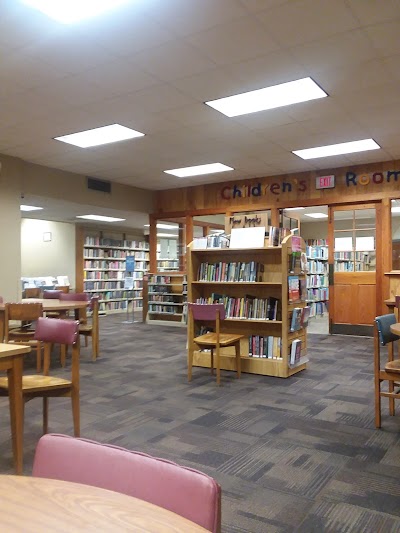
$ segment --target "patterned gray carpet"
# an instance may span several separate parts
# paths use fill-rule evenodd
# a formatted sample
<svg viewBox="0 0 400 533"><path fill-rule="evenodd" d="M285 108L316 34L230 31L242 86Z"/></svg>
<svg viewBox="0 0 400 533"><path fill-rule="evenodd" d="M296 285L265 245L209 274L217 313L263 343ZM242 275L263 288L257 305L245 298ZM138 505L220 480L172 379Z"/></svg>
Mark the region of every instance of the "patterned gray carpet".
<svg viewBox="0 0 400 533"><path fill-rule="evenodd" d="M82 436L163 457L201 470L213 476L222 486L222 531L227 532L400 532L400 417L389 417L384 403L383 430L375 430L373 418L372 338L309 336L309 353L311 361L307 370L287 380L244 374L239 382L233 373L223 372L223 385L218 388L208 370L195 368L192 384L186 382L185 329L141 324L122 324L123 314L101 318L101 359L91 364L89 348L82 349L81 387ZM41 401L27 403L25 415L25 472L30 473L35 445L41 434ZM0 473L13 473L7 400L1 399L0 422ZM50 400L50 431L72 434L72 418L68 399ZM58 368L58 358L54 357L53 367Z"/></svg>

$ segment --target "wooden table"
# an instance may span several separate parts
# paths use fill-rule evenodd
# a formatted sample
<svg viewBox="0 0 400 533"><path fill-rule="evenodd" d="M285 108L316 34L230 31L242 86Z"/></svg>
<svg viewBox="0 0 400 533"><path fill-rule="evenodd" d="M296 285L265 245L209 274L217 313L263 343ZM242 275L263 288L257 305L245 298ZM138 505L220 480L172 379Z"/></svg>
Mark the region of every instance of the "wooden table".
<svg viewBox="0 0 400 533"><path fill-rule="evenodd" d="M60 311L65 311L74 310L76 314L76 318L79 319L79 316L77 316L77 311L79 314L79 309L85 308L89 305L89 301L66 301L55 299L45 299L31 298L29 299L22 299L20 303L41 303L43 307L43 312ZM0 340L2 341L4 338L4 317L5 303L0 303Z"/></svg>
<svg viewBox="0 0 400 533"><path fill-rule="evenodd" d="M9 395L10 417L13 451L15 470L17 474L22 474L23 468L23 408L22 385L23 360L24 354L29 353L31 349L30 346L0 343L0 370L7 371L9 383Z"/></svg>
<svg viewBox="0 0 400 533"><path fill-rule="evenodd" d="M206 533L205 529L176 514L139 499L104 489L63 481L30 477L1 475L0 480L0 529L9 533L32 531L36 533L45 532L69 533L80 532L105 532L120 533L129 531L152 533Z"/></svg>
<svg viewBox="0 0 400 533"><path fill-rule="evenodd" d="M397 323L390 326L390 330L392 333L397 335L400 336L400 323Z"/></svg>

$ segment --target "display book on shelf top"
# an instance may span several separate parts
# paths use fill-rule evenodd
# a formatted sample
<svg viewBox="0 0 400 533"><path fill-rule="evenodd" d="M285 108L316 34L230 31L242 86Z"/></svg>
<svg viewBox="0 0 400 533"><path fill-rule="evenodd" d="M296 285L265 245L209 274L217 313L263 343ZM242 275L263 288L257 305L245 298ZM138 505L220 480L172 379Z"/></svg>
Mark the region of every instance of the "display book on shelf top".
<svg viewBox="0 0 400 533"><path fill-rule="evenodd" d="M286 378L306 368L307 358L307 341L306 328L302 327L295 331L290 331L294 308L306 308L306 275L299 260L293 261L293 255L305 254L306 246L302 237L290 235L283 240L281 246L246 249L218 248L194 249L191 243L188 247L187 262L188 290L188 302L213 303L223 302L226 310L226 318L221 324L221 331L245 335L241 342L241 371L251 373ZM221 349L221 368L228 370L235 370L234 352L232 348ZM209 354L198 350L194 355L194 364L198 366L209 367L210 363ZM290 364L293 340L299 340L301 348L300 359L294 364ZM289 276L291 284L298 281L298 297L289 294ZM196 334L200 333L212 325L196 323L194 327ZM280 342L274 341L269 343L268 337L279 338Z"/></svg>
<svg viewBox="0 0 400 533"><path fill-rule="evenodd" d="M99 295L99 313L105 313L126 311L128 303L132 301L133 309L140 309L142 305L143 275L148 270L149 260L149 243L142 241L123 240L86 236L83 249L84 271L84 291L91 296L95 294ZM129 272L129 276L134 278L132 290L125 290L126 262L126 256L133 256L135 260L135 272Z"/></svg>

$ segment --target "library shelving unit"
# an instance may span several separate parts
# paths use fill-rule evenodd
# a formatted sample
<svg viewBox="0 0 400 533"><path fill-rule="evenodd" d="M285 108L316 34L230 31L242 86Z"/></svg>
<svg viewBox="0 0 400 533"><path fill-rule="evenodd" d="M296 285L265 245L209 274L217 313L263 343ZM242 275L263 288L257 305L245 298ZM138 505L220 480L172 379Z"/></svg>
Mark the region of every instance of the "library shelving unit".
<svg viewBox="0 0 400 533"><path fill-rule="evenodd" d="M187 290L186 273L168 272L161 273L149 273L147 276L147 293L145 293L145 298L146 322L150 323L177 326L186 324Z"/></svg>
<svg viewBox="0 0 400 533"><path fill-rule="evenodd" d="M86 236L84 241L83 254L83 266L84 274L83 279L84 291L91 295L95 294L99 296L99 312L103 313L121 312L127 309L128 302L132 302L133 310L142 309L143 291L143 274L148 271L149 259L149 246L147 242L115 239ZM134 278L132 291L124 289L126 270L126 256L135 256L135 271L128 274Z"/></svg>
<svg viewBox="0 0 400 533"><path fill-rule="evenodd" d="M328 311L329 293L328 258L328 247L326 239L312 239L307 241L306 252L308 264L307 283L307 303L310 307L310 317L321 315Z"/></svg>
<svg viewBox="0 0 400 533"><path fill-rule="evenodd" d="M334 268L335 272L351 272L374 271L376 267L374 254L370 254L369 252L355 251L339 251L341 252L334 251Z"/></svg>
<svg viewBox="0 0 400 533"><path fill-rule="evenodd" d="M221 332L229 332L245 335L241 342L241 371L251 373L286 378L306 368L307 335L305 327L290 333L293 309L306 307L305 294L306 274L300 270L300 264L289 271L292 261L293 247L299 255L298 245L305 254L305 241L300 237L287 236L280 246L249 249L216 248L200 249L193 249L193 243L188 246L188 301L195 303L225 303L226 317L221 323ZM221 349L221 368L227 370L235 370L234 352L232 348ZM289 365L292 342L297 339L301 340L301 358L295 365ZM202 351L194 351L194 366L210 367L210 354ZM304 289L298 291L298 297L289 296L289 280L297 279ZM278 339L272 342L273 349L265 356L258 353L270 337ZM195 323L195 335L207 330L207 324Z"/></svg>

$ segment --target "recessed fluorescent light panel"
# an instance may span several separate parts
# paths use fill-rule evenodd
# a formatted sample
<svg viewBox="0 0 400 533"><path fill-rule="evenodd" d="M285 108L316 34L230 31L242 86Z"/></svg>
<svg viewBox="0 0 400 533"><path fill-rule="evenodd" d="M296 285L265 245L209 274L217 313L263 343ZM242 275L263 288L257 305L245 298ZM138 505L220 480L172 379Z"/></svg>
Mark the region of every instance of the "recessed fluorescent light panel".
<svg viewBox="0 0 400 533"><path fill-rule="evenodd" d="M27 211L25 212L32 211L41 210L44 208L40 207L27 205L20 205L20 211Z"/></svg>
<svg viewBox="0 0 400 533"><path fill-rule="evenodd" d="M157 224L157 228L162 229L174 229L174 230L178 229L178 225L174 224L176 225L165 224L159 223ZM146 227L150 227L149 223L143 226Z"/></svg>
<svg viewBox="0 0 400 533"><path fill-rule="evenodd" d="M114 124L72 134L56 137L55 139L78 147L85 148L102 145L144 136L145 134L118 124Z"/></svg>
<svg viewBox="0 0 400 533"><path fill-rule="evenodd" d="M392 213L400 213L400 206L394 206L396 207L392 207L391 210Z"/></svg>
<svg viewBox="0 0 400 533"><path fill-rule="evenodd" d="M302 207L296 207L294 208L284 208L285 211L292 211L303 210L306 208Z"/></svg>
<svg viewBox="0 0 400 533"><path fill-rule="evenodd" d="M178 235L176 234L161 233L157 233L157 237L173 238L176 239L178 238Z"/></svg>
<svg viewBox="0 0 400 533"><path fill-rule="evenodd" d="M166 170L164 172L181 178L186 177L217 173L222 172L231 171L235 169L220 163L210 163L212 164L207 164L189 167L179 168L178 169Z"/></svg>
<svg viewBox="0 0 400 533"><path fill-rule="evenodd" d="M327 97L328 95L309 77L273 86L236 95L206 102L206 104L227 116L232 117L276 108L306 101Z"/></svg>
<svg viewBox="0 0 400 533"><path fill-rule="evenodd" d="M318 147L293 151L292 153L305 160L324 157L360 152L379 149L382 148L372 139L364 139L362 140L354 141Z"/></svg>
<svg viewBox="0 0 400 533"><path fill-rule="evenodd" d="M328 218L328 215L323 213L310 213L308 214L304 214L304 216L307 216L312 218L319 219Z"/></svg>
<svg viewBox="0 0 400 533"><path fill-rule="evenodd" d="M108 216L95 215L89 214L91 215L84 215L75 217L89 220L107 222L113 222L124 221L127 219L121 218L110 217Z"/></svg>
<svg viewBox="0 0 400 533"><path fill-rule="evenodd" d="M45 14L46 16L64 24L69 24L77 22L81 20L93 17L127 3L132 0L44 0L22 0L23 3Z"/></svg>

